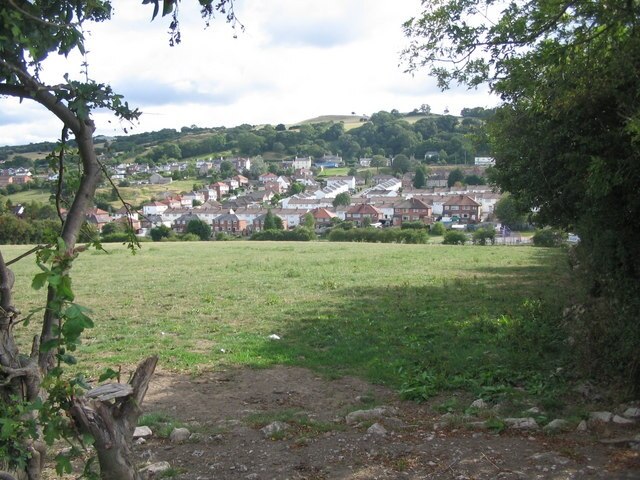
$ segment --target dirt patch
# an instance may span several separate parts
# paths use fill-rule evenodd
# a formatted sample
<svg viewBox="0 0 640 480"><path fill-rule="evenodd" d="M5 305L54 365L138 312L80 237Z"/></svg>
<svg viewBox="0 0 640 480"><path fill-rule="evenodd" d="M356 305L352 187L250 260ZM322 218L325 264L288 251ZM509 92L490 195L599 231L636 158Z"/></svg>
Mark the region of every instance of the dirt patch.
<svg viewBox="0 0 640 480"><path fill-rule="evenodd" d="M442 426L442 415L429 404L420 405L401 401L392 391L349 377L336 380L328 380L302 368L277 367L265 370L239 369L193 377L162 373L155 374L143 407L146 412L161 412L184 424L193 434L189 440L179 444L155 435L134 448L142 464L169 461L172 469L162 475L184 480L227 479L497 479L640 479L640 452L631 448L632 444L602 445L594 432L548 435L539 431L495 433L489 430L474 430L450 421L447 426ZM638 426L607 430L608 437L638 435ZM287 429L266 436L260 429L278 418ZM370 410L377 406L386 406L372 415L348 414L357 410Z"/></svg>

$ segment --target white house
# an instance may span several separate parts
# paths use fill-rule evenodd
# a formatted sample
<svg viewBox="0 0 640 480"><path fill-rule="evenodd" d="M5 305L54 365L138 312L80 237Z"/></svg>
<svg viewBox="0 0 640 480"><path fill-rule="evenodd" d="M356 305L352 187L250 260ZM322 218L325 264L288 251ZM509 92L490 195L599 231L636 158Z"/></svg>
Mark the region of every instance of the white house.
<svg viewBox="0 0 640 480"><path fill-rule="evenodd" d="M292 167L294 170L303 169L310 169L312 165L312 159L311 157L307 157L299 158L296 156L292 162Z"/></svg>
<svg viewBox="0 0 640 480"><path fill-rule="evenodd" d="M145 216L154 215L161 215L168 209L168 205L160 202L152 202L143 206L143 213Z"/></svg>

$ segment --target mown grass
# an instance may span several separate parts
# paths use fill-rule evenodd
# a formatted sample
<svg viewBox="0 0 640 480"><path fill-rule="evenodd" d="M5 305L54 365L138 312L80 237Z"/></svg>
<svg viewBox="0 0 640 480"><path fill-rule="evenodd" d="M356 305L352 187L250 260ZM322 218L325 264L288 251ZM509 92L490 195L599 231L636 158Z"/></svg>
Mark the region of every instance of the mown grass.
<svg viewBox="0 0 640 480"><path fill-rule="evenodd" d="M559 326L561 308L573 294L563 250L528 247L494 247L341 243L207 242L147 244L134 256L120 246L109 247L110 254L93 251L82 254L73 268L74 288L78 302L91 308L97 326L86 333L78 354L82 365L93 373L105 367L130 366L149 354L158 353L162 369L193 372L233 365L260 367L281 364L309 367L330 377L352 374L399 389L407 398L425 399L442 390L460 388L488 398L519 392L543 397L556 393L563 383L555 373L564 363L563 336ZM16 303L24 312L42 305L43 292L35 292L29 286L36 267L27 259L16 264ZM27 247L2 247L7 260ZM22 334L23 346L29 343L28 335ZM268 339L271 333L281 337L280 341Z"/></svg>

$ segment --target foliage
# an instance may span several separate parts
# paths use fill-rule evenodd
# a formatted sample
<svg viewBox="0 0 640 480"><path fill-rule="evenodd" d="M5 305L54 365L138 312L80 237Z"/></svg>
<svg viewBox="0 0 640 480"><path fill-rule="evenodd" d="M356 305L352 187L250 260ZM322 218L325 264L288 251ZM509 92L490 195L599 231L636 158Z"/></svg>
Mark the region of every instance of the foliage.
<svg viewBox="0 0 640 480"><path fill-rule="evenodd" d="M479 228L473 232L472 237L473 244L485 246L488 243L495 244L495 237L496 233L494 228L490 227L485 228Z"/></svg>
<svg viewBox="0 0 640 480"><path fill-rule="evenodd" d="M431 226L430 231L430 235L437 236L443 236L446 232L446 228L442 222L436 222L432 225Z"/></svg>
<svg viewBox="0 0 640 480"><path fill-rule="evenodd" d="M250 240L274 241L309 241L314 240L317 238L313 230L303 226L301 226L291 230L262 230L264 231L254 233L250 238Z"/></svg>
<svg viewBox="0 0 640 480"><path fill-rule="evenodd" d="M332 242L356 242L379 243L392 243L423 244L428 243L428 237L425 230L421 230L409 229L405 230L394 228L379 229L373 228L353 228L349 229L335 228L329 234L328 239Z"/></svg>
<svg viewBox="0 0 640 480"><path fill-rule="evenodd" d="M560 230L551 228L537 229L532 238L533 244L540 247L557 247L561 246L564 242L566 238L566 234Z"/></svg>
<svg viewBox="0 0 640 480"><path fill-rule="evenodd" d="M423 169L419 167L416 171L413 181L413 184L414 188L419 189L424 188L426 185L426 177Z"/></svg>
<svg viewBox="0 0 640 480"><path fill-rule="evenodd" d="M306 212L303 216L301 220L301 226L302 226L308 229L313 230L315 227L315 220L313 216L310 212Z"/></svg>
<svg viewBox="0 0 640 480"><path fill-rule="evenodd" d="M209 240L212 233L211 226L205 222L201 220L197 219L192 219L187 223L186 233L195 235L201 240Z"/></svg>
<svg viewBox="0 0 640 480"><path fill-rule="evenodd" d="M404 222L402 223L400 228L403 229L426 230L430 227L424 223L419 221L416 221L412 222Z"/></svg>
<svg viewBox="0 0 640 480"><path fill-rule="evenodd" d="M636 309L640 295L640 245L636 220L640 212L637 190L640 171L640 84L637 69L640 62L640 3L635 1L609 0L577 2L528 2L521 0L510 2L501 12L494 2L482 0L461 2L447 1L426 4L422 14L406 23L405 28L411 40L404 56L410 70L426 64L444 87L454 80L472 86L486 82L505 102L491 121L490 136L493 140L495 166L492 170L492 180L502 189L511 193L527 211L536 210L535 223L573 231L581 237L579 273L591 284L590 290L610 304L610 315L620 317L618 336L628 329L624 325L635 322L629 312ZM638 342L634 353L622 363L627 365L626 378L619 380L638 387L640 381L640 346ZM598 367L611 362L599 360L591 368L606 377L608 373ZM465 19L462 27L451 18ZM449 58L449 64L439 63L441 58Z"/></svg>
<svg viewBox="0 0 640 480"><path fill-rule="evenodd" d="M400 154L393 158L392 165L392 172L397 173L403 174L408 172L411 168L411 164L410 160L405 154Z"/></svg>
<svg viewBox="0 0 640 480"><path fill-rule="evenodd" d="M451 171L448 176L447 181L447 186L450 187L454 186L457 183L461 183L463 182L465 177L464 174L461 169L457 168Z"/></svg>
<svg viewBox="0 0 640 480"><path fill-rule="evenodd" d="M452 230L448 230L444 235L443 244L452 245L464 245L468 239L465 233L460 231Z"/></svg>
<svg viewBox="0 0 640 480"><path fill-rule="evenodd" d="M150 233L151 238L154 242L159 241L165 238L169 238L173 233L172 229L164 225L159 225L159 226L151 228Z"/></svg>
<svg viewBox="0 0 640 480"><path fill-rule="evenodd" d="M512 229L514 229L525 223L525 214L522 208L517 201L512 195L506 194L495 204L494 211L497 218L505 225Z"/></svg>
<svg viewBox="0 0 640 480"><path fill-rule="evenodd" d="M349 206L351 203L351 196L346 192L342 192L337 195L336 196L332 202L333 207L335 208L339 206Z"/></svg>

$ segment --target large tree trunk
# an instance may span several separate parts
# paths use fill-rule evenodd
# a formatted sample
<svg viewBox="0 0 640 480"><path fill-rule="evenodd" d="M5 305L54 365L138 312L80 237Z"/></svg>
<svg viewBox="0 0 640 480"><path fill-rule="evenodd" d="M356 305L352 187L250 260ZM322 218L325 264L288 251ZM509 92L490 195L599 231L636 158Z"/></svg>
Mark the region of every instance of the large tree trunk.
<svg viewBox="0 0 640 480"><path fill-rule="evenodd" d="M130 383L126 385L120 384L111 384L89 391L85 397L75 399L70 413L80 431L91 434L94 438L103 480L142 480L134 464L131 448L132 437L139 417L142 412L140 408L158 360L157 356L152 356L143 361L138 367Z"/></svg>

